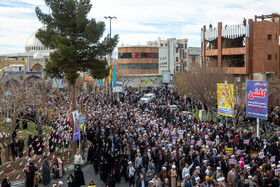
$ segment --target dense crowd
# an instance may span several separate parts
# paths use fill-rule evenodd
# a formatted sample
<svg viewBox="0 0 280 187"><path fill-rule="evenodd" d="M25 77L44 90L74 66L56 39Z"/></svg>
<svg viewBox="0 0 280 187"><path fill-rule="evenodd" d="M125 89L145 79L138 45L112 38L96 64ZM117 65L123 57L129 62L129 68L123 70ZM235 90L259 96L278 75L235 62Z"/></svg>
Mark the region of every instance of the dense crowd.
<svg viewBox="0 0 280 187"><path fill-rule="evenodd" d="M148 103L139 103L142 93L129 88L127 93L121 93L113 99L108 99L102 91L95 94L80 94L78 100L78 106L82 113L87 114L87 121L81 129L85 131L82 135L82 155L84 159L85 143L87 138L91 143L88 152L88 159L92 164L94 169L106 186L114 187L116 183L120 183L122 178L129 182L129 186L144 187L175 187L179 186L186 187L199 186L208 187L212 186L243 187L252 187L279 186L280 172L280 131L266 139L263 134L259 139L253 129L247 130L242 128L238 129L220 123L210 122L204 122L197 119L190 112L194 107L201 108L202 104L198 102L194 102L189 98L182 97L171 89L152 89L144 91L155 93L156 98ZM62 94L57 95L50 103L55 102L58 110L67 109L68 97ZM77 181L75 176L69 176L69 186L74 186L72 181ZM175 105L179 108L170 108L170 105ZM70 133L69 138L63 141L70 141ZM52 133L52 137L57 136Z"/></svg>
<svg viewBox="0 0 280 187"><path fill-rule="evenodd" d="M87 137L92 143L88 156L93 165L95 172L100 174L100 178L109 186L115 186L115 182L120 182L122 176L129 182L129 186L144 186L169 187L182 186L186 187L193 186L226 186L230 187L257 186L279 186L279 175L280 163L279 136L279 132L267 139L256 137L254 130L236 129L217 123L210 123L197 120L190 114L178 109L170 109L168 104L187 105L185 99L169 90L152 90L156 95L154 102L138 104L139 96L133 92L121 95L119 99L112 102L97 95L84 95L84 106L90 111L88 115L89 119L87 126Z"/></svg>

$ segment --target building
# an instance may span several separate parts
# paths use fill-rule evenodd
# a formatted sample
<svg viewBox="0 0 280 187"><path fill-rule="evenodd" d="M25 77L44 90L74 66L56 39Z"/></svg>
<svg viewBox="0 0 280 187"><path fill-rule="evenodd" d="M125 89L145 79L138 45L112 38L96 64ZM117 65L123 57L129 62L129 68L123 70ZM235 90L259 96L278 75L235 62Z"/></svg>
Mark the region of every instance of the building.
<svg viewBox="0 0 280 187"><path fill-rule="evenodd" d="M279 46L280 44L279 37L280 31L279 14L273 14L269 15L255 16L255 20L249 18L248 22L244 19L242 24L236 25L224 25L220 21L215 29L210 23L208 30L205 25L204 25L201 31L202 59L202 65L208 67L219 68L224 69L226 73L235 75L238 81L244 81L248 79L267 80L275 74L279 75L279 60L280 50Z"/></svg>
<svg viewBox="0 0 280 187"><path fill-rule="evenodd" d="M45 76L44 75L43 71L45 67L46 62L46 58L49 58L49 54L53 51L49 49L42 45L42 44L36 37L37 30L28 37L26 41L25 48L25 52L21 53L10 54L0 55L0 76L4 78L4 80L13 82L18 83L30 77L37 77L41 78ZM40 28L45 30L45 27Z"/></svg>
<svg viewBox="0 0 280 187"><path fill-rule="evenodd" d="M167 58L168 64L168 69L166 70L170 71L170 75L174 75L175 73L182 72L186 69L187 65L187 53L188 43L188 39L182 39L170 38L166 40L161 40L159 37L159 40L155 41L149 41L148 40L147 45L152 46L164 47L167 48L167 54L168 60Z"/></svg>
<svg viewBox="0 0 280 187"><path fill-rule="evenodd" d="M158 83L160 76L160 69L159 64L160 54L160 47L152 46L123 46L118 48L118 72L124 82L124 80L129 80L131 86L142 85L148 86L149 85L155 85Z"/></svg>
<svg viewBox="0 0 280 187"><path fill-rule="evenodd" d="M187 52L187 63L186 70L188 71L192 71L190 70L196 69L200 67L201 67L201 48L199 47L188 47Z"/></svg>

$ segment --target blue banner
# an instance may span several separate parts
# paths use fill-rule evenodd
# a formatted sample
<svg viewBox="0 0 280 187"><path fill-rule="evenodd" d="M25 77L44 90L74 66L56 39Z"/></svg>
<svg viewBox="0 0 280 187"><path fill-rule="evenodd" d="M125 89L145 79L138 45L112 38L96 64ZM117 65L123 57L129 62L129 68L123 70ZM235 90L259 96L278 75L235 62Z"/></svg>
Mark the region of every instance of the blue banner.
<svg viewBox="0 0 280 187"><path fill-rule="evenodd" d="M87 119L87 116L81 114L80 113L78 117L79 125L80 125L85 123Z"/></svg>
<svg viewBox="0 0 280 187"><path fill-rule="evenodd" d="M80 138L80 128L78 119L79 113L78 115L78 110L72 112L74 125L73 134L73 139L72 141L74 142L79 140Z"/></svg>
<svg viewBox="0 0 280 187"><path fill-rule="evenodd" d="M247 84L246 101L247 99L246 106L246 115L249 117L251 117L263 119L267 120L268 98L268 83L265 81L255 81L249 80L248 79Z"/></svg>

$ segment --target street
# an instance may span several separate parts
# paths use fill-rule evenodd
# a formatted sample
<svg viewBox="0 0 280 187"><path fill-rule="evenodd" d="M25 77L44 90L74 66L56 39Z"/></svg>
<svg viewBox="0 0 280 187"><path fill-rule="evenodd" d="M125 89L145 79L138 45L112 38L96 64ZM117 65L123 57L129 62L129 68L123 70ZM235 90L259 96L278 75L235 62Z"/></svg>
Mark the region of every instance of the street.
<svg viewBox="0 0 280 187"><path fill-rule="evenodd" d="M96 187L101 187L105 186L104 182L100 180L100 177L99 172L96 176L92 165L90 164L88 164L82 167L82 168L86 185L87 187L90 182L90 180L94 180ZM68 179L69 172L66 172L66 173L62 179L60 179L54 180L53 177L51 181L47 187L51 187L52 187L54 183L58 183L59 181L63 181L63 186L68 186L67 181L66 183L67 177ZM122 178L121 183L116 183L116 187L119 187L128 186L128 182L125 182L124 178ZM42 186L46 187L41 182L39 185L40 187L44 187ZM69 173L71 173L73 174L75 172L73 171Z"/></svg>

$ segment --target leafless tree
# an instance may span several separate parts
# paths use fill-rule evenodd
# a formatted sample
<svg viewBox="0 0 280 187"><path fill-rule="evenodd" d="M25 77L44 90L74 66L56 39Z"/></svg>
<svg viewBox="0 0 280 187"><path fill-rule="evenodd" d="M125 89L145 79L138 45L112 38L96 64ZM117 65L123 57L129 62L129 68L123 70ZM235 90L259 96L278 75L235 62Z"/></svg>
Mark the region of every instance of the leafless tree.
<svg viewBox="0 0 280 187"><path fill-rule="evenodd" d="M207 112L209 116L211 113L211 118L213 118L213 110L217 104L217 83L225 83L225 80L229 84L234 84L234 88L238 88L237 83L234 82L234 76L230 75L226 75L224 71L214 68L203 67L192 71L185 72L175 75L174 82L176 86L184 95L188 95L195 99L200 101L207 106ZM238 122L239 116L243 113L245 106L244 104L245 94L243 98L244 90L240 89L234 89L234 98L228 98L231 102L235 102L234 107L234 114L233 121L234 125Z"/></svg>
<svg viewBox="0 0 280 187"><path fill-rule="evenodd" d="M31 109L35 110L48 108L46 106L49 95L48 92L49 89L42 79L37 81L27 81L22 84L12 84L6 85L5 82L0 81L0 121L1 125L0 130L0 142L5 150L8 150L9 145L12 143L13 135L15 131L17 126L23 119L26 120L24 114L28 113ZM5 160L8 161L9 159L9 151L5 151ZM10 121L7 120L9 117Z"/></svg>

